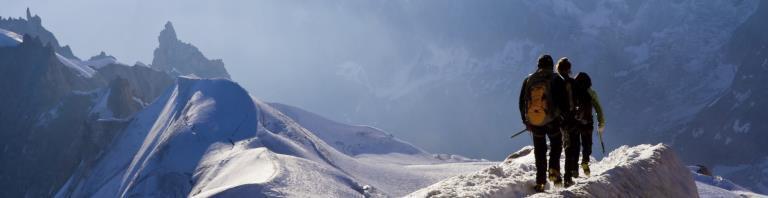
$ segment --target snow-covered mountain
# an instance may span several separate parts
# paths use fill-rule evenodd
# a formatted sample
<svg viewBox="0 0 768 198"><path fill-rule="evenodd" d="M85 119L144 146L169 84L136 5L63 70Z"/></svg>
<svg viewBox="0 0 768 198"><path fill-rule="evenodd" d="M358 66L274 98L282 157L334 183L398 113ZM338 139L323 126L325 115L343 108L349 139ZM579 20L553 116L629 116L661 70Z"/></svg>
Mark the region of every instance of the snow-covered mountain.
<svg viewBox="0 0 768 198"><path fill-rule="evenodd" d="M0 197L41 197L52 196L66 181L80 165L93 162L133 118L134 114L150 104L173 84L174 77L146 66L138 65L130 66L121 63L104 52L84 61L72 55L68 46L60 47L55 37L43 27L41 17L28 13L27 19L0 19L0 94L0 150L0 186L4 186L0 193Z"/></svg>
<svg viewBox="0 0 768 198"><path fill-rule="evenodd" d="M174 197L247 196L278 196L301 197L312 196L335 197L352 197L372 195L400 196L452 175L476 170L491 163L482 162L446 163L454 161L438 158L382 132L368 127L343 125L287 105L276 105L291 111L290 117L271 105L252 97L236 83L222 79L218 80L179 78L174 88L167 92L154 103L138 114L100 159L94 165L82 165L57 194L62 197L123 197L146 196ZM374 147L346 147L346 143L371 142ZM316 132L304 127L300 123L309 123ZM325 142L335 142L334 147ZM300 121L291 119L296 116Z"/></svg>
<svg viewBox="0 0 768 198"><path fill-rule="evenodd" d="M605 158L592 164L592 176L588 177L583 176L575 179L576 185L566 188L557 188L550 185L545 193L535 193L532 188L535 175L534 157L531 146L525 147L510 156L501 163L470 174L456 176L442 181L408 195L407 197L624 197L628 196L635 197L759 197L764 196L749 191L719 177L708 176L693 172L680 161L673 150L668 145L658 144L654 145L623 146L613 151Z"/></svg>
<svg viewBox="0 0 768 198"><path fill-rule="evenodd" d="M275 103L270 103L270 105L295 121L303 127L311 131L320 138L327 142L337 150L348 155L353 156L364 154L377 154L398 153L414 155L416 154L421 155L426 154L426 152L410 144L397 139L392 135L375 128L368 126L353 126L336 122L299 108L283 104Z"/></svg>

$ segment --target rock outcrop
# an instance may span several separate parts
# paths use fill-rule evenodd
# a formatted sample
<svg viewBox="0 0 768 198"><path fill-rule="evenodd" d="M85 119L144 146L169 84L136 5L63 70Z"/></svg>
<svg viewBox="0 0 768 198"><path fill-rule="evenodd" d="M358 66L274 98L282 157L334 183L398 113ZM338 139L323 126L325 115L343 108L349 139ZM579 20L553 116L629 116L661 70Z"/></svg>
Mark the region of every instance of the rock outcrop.
<svg viewBox="0 0 768 198"><path fill-rule="evenodd" d="M151 66L174 76L192 76L202 78L225 78L229 80L230 76L227 72L221 59L208 60L198 48L188 43L184 43L178 39L174 28L171 22L167 22L164 29L160 33L158 38L159 42L159 46L154 50L154 58Z"/></svg>

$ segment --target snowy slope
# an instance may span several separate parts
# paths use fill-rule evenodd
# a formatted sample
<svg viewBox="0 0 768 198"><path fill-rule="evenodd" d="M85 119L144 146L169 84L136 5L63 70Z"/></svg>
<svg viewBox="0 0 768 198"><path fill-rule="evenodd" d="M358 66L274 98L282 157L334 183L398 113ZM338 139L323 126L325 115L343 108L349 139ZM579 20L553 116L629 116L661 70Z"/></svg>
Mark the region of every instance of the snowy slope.
<svg viewBox="0 0 768 198"><path fill-rule="evenodd" d="M24 38L20 35L14 32L9 31L4 29L0 29L0 47L15 46L22 42Z"/></svg>
<svg viewBox="0 0 768 198"><path fill-rule="evenodd" d="M368 126L355 126L343 124L324 118L318 115L298 108L283 104L275 103L269 104L277 109L297 122L331 145L336 149L348 155L369 154L401 153L408 154L427 154L424 151L410 144L396 138L392 135L378 129Z"/></svg>
<svg viewBox="0 0 768 198"><path fill-rule="evenodd" d="M120 64L115 57L106 55L103 51L101 54L96 56L91 57L89 60L80 62L84 65L86 65L96 69L102 68L107 65L114 64Z"/></svg>
<svg viewBox="0 0 768 198"><path fill-rule="evenodd" d="M326 197L348 197L361 196L366 193L395 196L400 196L450 176L474 171L491 164L487 162L450 163L422 152L414 154L399 153L399 148L393 147L386 153L382 147L377 150L387 154L366 154L353 157L337 150L316 136L312 132L268 104L253 98L237 84L227 80L196 79L178 78L176 86L136 116L124 132L98 162L92 165L84 165L56 195L63 197L120 197L143 196L178 197L192 196L197 197L255 195L301 197L320 195Z"/></svg>
<svg viewBox="0 0 768 198"><path fill-rule="evenodd" d="M65 57L58 53L56 53L56 55L59 61L66 66L75 71L81 76L83 77L90 78L94 76L96 72L94 69L89 66L82 63L82 61Z"/></svg>
<svg viewBox="0 0 768 198"><path fill-rule="evenodd" d="M535 175L534 158L532 152L532 147L526 147L511 156L502 163L471 174L456 176L410 194L408 197L524 197L625 197L629 195L637 197L694 197L698 195L696 185L690 172L677 158L672 150L667 145L659 144L657 145L640 145L632 147L623 146L613 151L605 158L592 165L593 175L587 178L582 177L575 179L577 184L566 189L554 189L549 185L546 193L533 194L532 188Z"/></svg>
<svg viewBox="0 0 768 198"><path fill-rule="evenodd" d="M743 187L738 185L727 179L725 179L720 176L713 176L701 174L696 172L697 167L693 166L689 166L695 179L699 194L703 197L766 197L765 195L761 195L753 192Z"/></svg>

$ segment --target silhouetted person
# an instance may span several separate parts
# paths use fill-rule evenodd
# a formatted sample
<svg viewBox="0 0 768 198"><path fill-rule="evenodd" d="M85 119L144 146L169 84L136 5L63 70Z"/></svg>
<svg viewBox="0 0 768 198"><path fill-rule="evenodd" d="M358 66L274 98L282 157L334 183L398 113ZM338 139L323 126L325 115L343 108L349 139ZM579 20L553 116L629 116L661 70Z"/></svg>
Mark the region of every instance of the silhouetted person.
<svg viewBox="0 0 768 198"><path fill-rule="evenodd" d="M599 134L604 134L605 124L606 126L604 113L597 94L595 90L591 88L592 84L591 79L587 73L581 72L575 77L575 83L573 96L575 103L573 118L575 122L575 129L577 130L582 150L582 158L581 165L585 174L588 176L590 175L589 163L592 150L592 137L594 127L593 110L597 113L598 127ZM577 171L575 175L579 176Z"/></svg>
<svg viewBox="0 0 768 198"><path fill-rule="evenodd" d="M568 187L574 184L572 177L578 177L578 165L580 137L576 122L573 115L575 114L576 102L574 97L576 84L575 79L571 78L572 70L572 66L568 58L564 57L557 62L556 69L559 75L564 79L565 85L565 90L568 96L566 102L568 103L570 108L563 112L564 119L560 126L561 131L563 134L563 143L565 151L564 186Z"/></svg>
<svg viewBox="0 0 768 198"><path fill-rule="evenodd" d="M578 177L578 162L580 151L582 156L582 165L585 175L590 176L589 162L592 149L593 114L592 109L595 108L598 114L599 130L602 134L605 124L602 109L595 91L591 89L591 79L586 73L582 72L577 75L575 79L571 78L572 70L572 63L566 58L562 58L558 61L557 68L558 72L565 80L565 88L568 95L568 102L571 108L563 115L566 115L561 128L563 132L563 138L565 150L565 163L564 186L568 187L574 184L572 178Z"/></svg>
<svg viewBox="0 0 768 198"><path fill-rule="evenodd" d="M534 149L536 172L536 184L533 188L538 192L543 192L546 183L547 169L547 165L549 168L549 179L556 185L562 185L559 161L562 150L562 139L559 125L562 121L561 111L562 112L568 109L567 103L562 101L567 97L564 88L564 82L562 78L553 71L554 64L551 56L545 54L539 58L536 72L528 76L523 83L519 99L519 108L523 124L532 133ZM547 137L549 138L551 150L549 154L549 163L547 163L547 146L546 141Z"/></svg>

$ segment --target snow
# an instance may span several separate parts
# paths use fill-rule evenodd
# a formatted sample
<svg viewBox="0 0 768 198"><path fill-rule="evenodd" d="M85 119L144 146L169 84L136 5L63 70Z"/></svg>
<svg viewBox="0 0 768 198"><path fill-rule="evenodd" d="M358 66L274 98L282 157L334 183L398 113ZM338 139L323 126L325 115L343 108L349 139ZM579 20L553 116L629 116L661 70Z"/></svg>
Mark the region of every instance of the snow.
<svg viewBox="0 0 768 198"><path fill-rule="evenodd" d="M732 181L725 179L720 176L712 176L700 174L694 171L699 167L693 166L689 166L696 182L700 197L766 197L765 195L761 195L753 192L732 182Z"/></svg>
<svg viewBox="0 0 768 198"><path fill-rule="evenodd" d="M249 149L243 146L239 146L235 148L228 146L219 146L216 151L209 152L201 161L199 170L195 172L201 175L198 183L203 184L200 188L192 191L214 193L234 187L238 184L262 184L272 179L277 174L276 155L263 148L257 148Z"/></svg>
<svg viewBox="0 0 768 198"><path fill-rule="evenodd" d="M145 106L148 104L146 103L141 99L137 97L133 96L132 99L132 100L138 104L140 104L141 106Z"/></svg>
<svg viewBox="0 0 768 198"><path fill-rule="evenodd" d="M694 130L692 134L694 138L697 138L701 136L704 132L704 130L700 128L696 128L698 129Z"/></svg>
<svg viewBox="0 0 768 198"><path fill-rule="evenodd" d="M54 120L58 118L60 114L59 114L63 104L62 102L58 102L56 105L47 111L41 114L37 120L36 126L47 126L51 120Z"/></svg>
<svg viewBox="0 0 768 198"><path fill-rule="evenodd" d="M739 178L742 185L748 185L753 190L759 192L764 192L768 191L768 180L765 179L768 178L768 158L764 158L752 163L741 164L726 166L720 165L712 167L712 172L729 178ZM727 179L725 183L730 183Z"/></svg>
<svg viewBox="0 0 768 198"><path fill-rule="evenodd" d="M373 86L370 81L367 72L363 66L355 62L351 61L348 61L336 66L336 74L347 80L349 80L357 84L365 86L369 90L373 90Z"/></svg>
<svg viewBox="0 0 768 198"><path fill-rule="evenodd" d="M396 138L392 135L370 126L354 125L348 125L329 120L318 115L298 108L283 104L275 103L269 104L279 110L302 126L313 132L324 141L330 144L336 149L348 155L354 156L361 154L384 154L392 152L410 154L427 154L423 150Z"/></svg>
<svg viewBox="0 0 768 198"><path fill-rule="evenodd" d="M766 58L761 65L761 66L764 70L768 70L768 67L765 66L768 66L768 58Z"/></svg>
<svg viewBox="0 0 768 198"><path fill-rule="evenodd" d="M98 100L96 104L91 110L89 114L94 115L100 120L105 120L114 119L114 114L107 105L109 97L111 93L111 89L106 89L103 94L102 92L100 95L97 100Z"/></svg>
<svg viewBox="0 0 768 198"><path fill-rule="evenodd" d="M23 37L20 35L14 32L9 31L4 29L0 29L0 47L3 47L16 46L22 42L23 42Z"/></svg>
<svg viewBox="0 0 768 198"><path fill-rule="evenodd" d="M741 92L734 90L732 93L736 101L735 101L731 107L731 110L733 110L740 106L741 105L748 99L749 99L752 94L752 90L748 90Z"/></svg>
<svg viewBox="0 0 768 198"><path fill-rule="evenodd" d="M98 69L111 64L118 64L118 60L112 57L101 57L103 58L93 59L88 59L90 60L80 62L81 66L82 65L88 66L95 69Z"/></svg>
<svg viewBox="0 0 768 198"><path fill-rule="evenodd" d="M736 119L733 124L732 127L733 131L737 133L745 133L749 132L751 127L751 123L748 122L744 123L740 123L741 121L742 120Z"/></svg>
<svg viewBox="0 0 768 198"><path fill-rule="evenodd" d="M469 162L453 163L449 160L436 159L432 155L401 141L382 131L371 127L345 125L327 120L299 109L294 109L287 115L271 105L251 97L243 88L231 81L222 79L199 79L179 78L176 85L145 109L137 114L128 126L96 164L87 169L80 169L73 176L70 183L57 193L58 197L130 197L134 196L173 197L239 197L256 194L269 196L306 197L359 197L364 195L401 196L451 176L475 171L492 164L488 162ZM324 139L342 141L369 141L375 147L356 147L342 152L325 142ZM301 123L308 124L307 129Z"/></svg>
<svg viewBox="0 0 768 198"><path fill-rule="evenodd" d="M134 66L138 66L150 68L151 67L146 64L140 61L136 61L134 64Z"/></svg>
<svg viewBox="0 0 768 198"><path fill-rule="evenodd" d="M83 62L78 60L72 59L67 58L57 53L56 54L56 55L59 61L66 66L76 71L78 75L89 78L93 77L96 72L95 70L87 65L83 64Z"/></svg>
<svg viewBox="0 0 768 198"><path fill-rule="evenodd" d="M532 187L534 183L535 173L534 158L531 146L525 147L501 163L474 173L456 176L410 194L406 197L521 197L525 196L534 197L624 197L628 195L640 197L696 197L697 193L696 186L689 170L683 166L669 147L663 144L651 145L646 144L632 147L624 146L616 149L603 159L591 165L593 176L575 178L576 185L565 189L548 187L545 193L534 194Z"/></svg>

